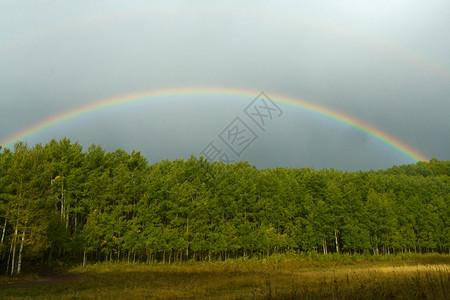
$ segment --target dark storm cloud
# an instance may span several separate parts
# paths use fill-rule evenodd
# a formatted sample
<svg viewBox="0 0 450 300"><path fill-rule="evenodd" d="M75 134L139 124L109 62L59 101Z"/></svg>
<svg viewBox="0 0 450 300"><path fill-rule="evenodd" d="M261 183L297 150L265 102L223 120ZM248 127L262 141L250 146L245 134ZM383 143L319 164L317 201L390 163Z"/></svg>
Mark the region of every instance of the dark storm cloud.
<svg viewBox="0 0 450 300"><path fill-rule="evenodd" d="M446 160L450 159L450 148L448 112L450 108L450 39L443 28L450 28L450 3L436 0L432 5L419 1L300 1L284 3L270 1L218 4L203 1L183 2L131 1L94 1L84 4L68 2L31 1L27 2L3 1L0 5L0 141L48 117L101 99L134 92L194 86L217 86L225 88L241 88L304 99L326 106L377 127L430 157ZM170 101L149 101L144 104L119 107L76 119L29 138L29 143L46 142L51 138L67 136L87 147L92 141L112 150L116 148L139 149L153 162L166 158L188 157L191 153L198 154L234 118L243 114L243 109L253 99L242 97L203 97L188 96ZM409 163L408 159L358 131L290 106L282 106L286 114L262 135L239 157L260 167L285 166L302 166L329 167L352 170L384 168L394 164Z"/></svg>

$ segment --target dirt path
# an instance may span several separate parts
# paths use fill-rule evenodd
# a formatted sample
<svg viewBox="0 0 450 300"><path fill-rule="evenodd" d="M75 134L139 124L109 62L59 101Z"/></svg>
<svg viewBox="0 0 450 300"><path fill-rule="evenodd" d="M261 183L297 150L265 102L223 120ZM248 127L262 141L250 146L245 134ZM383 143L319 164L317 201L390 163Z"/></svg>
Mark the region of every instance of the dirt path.
<svg viewBox="0 0 450 300"><path fill-rule="evenodd" d="M80 275L72 273L65 271L45 270L47 271L42 271L38 272L38 279L31 281L16 282L10 284L0 285L0 289L23 288L29 288L42 286L57 285L63 284L74 283L82 281L82 277Z"/></svg>

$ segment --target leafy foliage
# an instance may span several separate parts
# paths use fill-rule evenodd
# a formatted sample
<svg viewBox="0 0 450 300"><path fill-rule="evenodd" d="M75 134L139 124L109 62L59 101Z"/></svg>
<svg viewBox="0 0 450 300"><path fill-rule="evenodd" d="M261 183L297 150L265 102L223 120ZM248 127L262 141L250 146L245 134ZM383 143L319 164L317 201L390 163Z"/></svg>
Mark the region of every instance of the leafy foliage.
<svg viewBox="0 0 450 300"><path fill-rule="evenodd" d="M10 272L17 269L18 257L24 257L25 262L65 260L87 261L160 261L166 263L190 260L223 260L229 258L265 257L275 253L301 252L312 253L361 253L384 254L403 252L450 252L450 173L449 162L434 160L377 171L343 172L335 170L325 170L279 168L259 170L245 162L229 164L208 161L191 156L188 160L162 161L152 165L138 152L127 153L121 149L108 153L98 145L93 145L84 152L79 144L63 139L30 148L24 143L17 143L13 152L4 148L0 153L0 200L1 266Z"/></svg>

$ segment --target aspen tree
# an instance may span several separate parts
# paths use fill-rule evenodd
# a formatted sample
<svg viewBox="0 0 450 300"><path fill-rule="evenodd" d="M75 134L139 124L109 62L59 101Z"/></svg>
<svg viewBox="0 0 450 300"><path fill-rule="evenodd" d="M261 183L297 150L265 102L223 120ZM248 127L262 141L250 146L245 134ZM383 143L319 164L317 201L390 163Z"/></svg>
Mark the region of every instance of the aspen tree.
<svg viewBox="0 0 450 300"><path fill-rule="evenodd" d="M10 275L13 276L14 274L15 263L16 249L16 244L18 232L18 223L17 221L16 225L13 238L12 245L11 253L12 257L11 262L11 270Z"/></svg>
<svg viewBox="0 0 450 300"><path fill-rule="evenodd" d="M19 274L21 273L22 259L22 254L25 238L25 230L27 221L25 221L25 228L23 229L21 243L19 251L19 254L17 268L17 274Z"/></svg>

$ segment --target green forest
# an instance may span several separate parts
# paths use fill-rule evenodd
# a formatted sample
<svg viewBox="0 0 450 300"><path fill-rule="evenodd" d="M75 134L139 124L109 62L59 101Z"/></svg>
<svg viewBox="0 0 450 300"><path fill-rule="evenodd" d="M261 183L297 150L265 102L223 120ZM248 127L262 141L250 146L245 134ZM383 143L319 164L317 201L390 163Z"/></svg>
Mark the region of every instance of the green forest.
<svg viewBox="0 0 450 300"><path fill-rule="evenodd" d="M425 253L429 252L450 253L450 161L432 161L393 167L386 170L349 172L331 169L297 168L258 169L246 162L226 164L192 156L188 159L166 160L151 165L137 150L130 153L120 149L108 153L100 145L92 145L84 152L81 145L65 138L30 147L25 143L16 143L14 150L0 149L0 229L1 235L0 258L1 272L12 275L19 273L33 264L52 264L58 262L70 262L84 265L91 262L121 261L178 263L184 261L206 261L233 258L261 257L277 253L299 252L334 253L361 253L379 255L402 252Z"/></svg>

